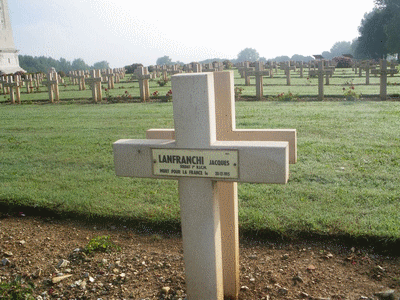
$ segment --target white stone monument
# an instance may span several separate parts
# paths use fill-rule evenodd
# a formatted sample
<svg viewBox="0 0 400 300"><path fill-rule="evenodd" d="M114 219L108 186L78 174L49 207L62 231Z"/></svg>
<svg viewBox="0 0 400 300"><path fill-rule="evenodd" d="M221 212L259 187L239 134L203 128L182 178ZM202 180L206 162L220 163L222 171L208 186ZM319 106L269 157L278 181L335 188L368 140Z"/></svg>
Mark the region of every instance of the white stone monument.
<svg viewBox="0 0 400 300"><path fill-rule="evenodd" d="M220 141L287 141L289 144L289 163L296 163L297 159L297 134L295 129L236 129L234 87L234 75L233 71L226 71L224 72L214 72L215 101L216 123L216 138ZM220 212L223 268L224 296L229 299L238 299L240 285L239 280L239 238L238 215L237 182L217 181L218 195L222 209ZM175 134L174 129L150 129L146 131L146 138L151 139L168 139L175 140Z"/></svg>
<svg viewBox="0 0 400 300"><path fill-rule="evenodd" d="M14 73L20 71L25 72L19 65L18 52L15 48L12 32L11 24L9 16L7 0L0 0L0 73L7 74Z"/></svg>
<svg viewBox="0 0 400 300"><path fill-rule="evenodd" d="M114 158L116 174L120 176L166 179L178 179L179 187L186 282L188 299L195 300L205 299L222 300L224 296L221 233L220 207L219 186L217 182L287 183L289 173L289 142L241 141L217 141L216 117L213 73L176 75L172 77L173 103L175 130L175 140L162 139L146 140L120 140L114 143ZM230 218L236 219L237 210Z"/></svg>

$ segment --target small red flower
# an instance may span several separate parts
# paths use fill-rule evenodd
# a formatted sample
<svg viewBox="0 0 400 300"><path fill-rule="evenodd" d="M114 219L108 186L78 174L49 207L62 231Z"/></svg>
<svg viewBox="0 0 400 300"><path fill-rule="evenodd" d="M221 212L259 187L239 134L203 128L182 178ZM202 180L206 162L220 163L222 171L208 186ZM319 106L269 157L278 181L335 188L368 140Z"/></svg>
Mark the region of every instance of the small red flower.
<svg viewBox="0 0 400 300"><path fill-rule="evenodd" d="M105 92L106 91L109 89L105 88Z"/></svg>

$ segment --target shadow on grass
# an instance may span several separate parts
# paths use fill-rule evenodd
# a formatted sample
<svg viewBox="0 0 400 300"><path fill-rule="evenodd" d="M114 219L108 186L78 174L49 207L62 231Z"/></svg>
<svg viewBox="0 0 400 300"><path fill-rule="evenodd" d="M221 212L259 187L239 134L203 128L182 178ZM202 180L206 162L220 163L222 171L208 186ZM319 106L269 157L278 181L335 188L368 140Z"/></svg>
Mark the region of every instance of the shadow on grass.
<svg viewBox="0 0 400 300"><path fill-rule="evenodd" d="M242 241L253 243L273 243L282 244L289 243L293 244L316 243L340 245L347 248L355 247L365 249L372 253L395 256L400 256L400 239L395 240L391 238L383 237L361 235L355 236L345 233L326 234L322 233L307 231L304 227L303 229L281 232L271 230L267 228L260 230L255 230L247 228L240 228L240 236ZM27 206L16 204L10 204L0 200L0 219L8 217L17 217L22 215L47 219L71 220L89 225L97 225L101 227L109 227L114 226L118 228L124 226L138 234L145 235L152 235L157 234L167 238L170 236L181 236L181 227L180 222L170 221L155 222L147 219L127 218L97 215L92 215L46 208Z"/></svg>

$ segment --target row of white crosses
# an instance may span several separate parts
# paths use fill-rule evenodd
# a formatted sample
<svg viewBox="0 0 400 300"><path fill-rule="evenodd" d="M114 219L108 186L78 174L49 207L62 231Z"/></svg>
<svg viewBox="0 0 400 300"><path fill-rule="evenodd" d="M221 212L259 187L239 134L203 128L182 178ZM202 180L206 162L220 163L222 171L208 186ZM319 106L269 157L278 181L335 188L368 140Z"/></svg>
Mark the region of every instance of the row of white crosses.
<svg viewBox="0 0 400 300"><path fill-rule="evenodd" d="M2 77L1 83L4 91L4 93L9 93L11 103L15 104L16 102L21 103L20 93L21 81L21 76L19 75L8 75L10 76Z"/></svg>
<svg viewBox="0 0 400 300"><path fill-rule="evenodd" d="M279 69L284 70L286 75L287 85L290 86L291 84L291 75L290 71L296 71L297 67L301 68L300 69L300 78L303 78L304 67L306 66L303 62L299 63L292 62L288 61L290 62L279 63ZM260 74L259 71L255 73L255 68L251 67L249 62L242 62L238 67L239 73L241 74L241 78L245 78L245 86L250 86L250 76L254 76L256 73ZM270 76L268 77L273 78L274 68L277 73L278 64L274 62L269 62L267 65L268 73L266 69L264 72L264 64L262 67L263 77ZM312 65L308 64L309 68L311 69ZM260 62L256 62L256 64L258 63Z"/></svg>
<svg viewBox="0 0 400 300"><path fill-rule="evenodd" d="M108 86L108 89L114 89L115 86L114 83L119 83L121 78L124 78L125 74L125 70L122 68L118 68L114 69L106 69L100 70L95 74L98 74L96 78L101 78L101 82L107 82ZM93 78L92 71L86 70L79 70L75 71L72 71L67 74L72 79L72 84L79 85L79 90L85 90L86 88L85 84L88 78Z"/></svg>
<svg viewBox="0 0 400 300"><path fill-rule="evenodd" d="M24 83L25 84L27 93L30 93L31 91L34 87L38 88L43 80L43 75L42 73L39 73L35 74L25 74L25 78L23 79L22 80L21 76L16 77L12 75L8 75L8 76L5 75L0 77L0 83L2 87L4 95L5 94L10 94L10 88L6 86L5 88L4 84L6 84L10 79L9 78L13 77L13 82L19 82L18 87L22 87Z"/></svg>
<svg viewBox="0 0 400 300"><path fill-rule="evenodd" d="M119 140L113 144L116 175L121 176L179 180L179 188L187 295L189 300L202 300L206 299L221 300L225 298L237 299L239 291L239 250L237 182L272 183L286 184L289 173L289 162L296 163L296 130L235 130L235 116L233 71L225 72L190 74L180 74L172 77L173 105L175 129L155 129L147 131L147 140Z"/></svg>

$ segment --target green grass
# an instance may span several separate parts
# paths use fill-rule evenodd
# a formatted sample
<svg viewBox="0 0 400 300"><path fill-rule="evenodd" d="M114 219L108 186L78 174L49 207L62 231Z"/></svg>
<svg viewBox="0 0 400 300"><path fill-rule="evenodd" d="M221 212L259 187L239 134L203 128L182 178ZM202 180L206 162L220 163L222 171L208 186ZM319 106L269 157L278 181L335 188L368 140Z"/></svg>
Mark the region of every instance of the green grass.
<svg viewBox="0 0 400 300"><path fill-rule="evenodd" d="M290 166L290 179L287 185L239 184L240 225L242 230L274 232L285 235L301 232L321 234L376 237L387 240L396 240L400 238L400 181L399 177L400 153L400 102L344 101L327 102L236 102L237 128L296 128L298 132L298 163ZM0 105L0 203L37 207L89 218L108 217L147 222L153 224L180 224L179 201L176 181L116 177L113 168L112 143L121 138L144 138L146 128L173 128L172 103L120 103L111 105Z"/></svg>

